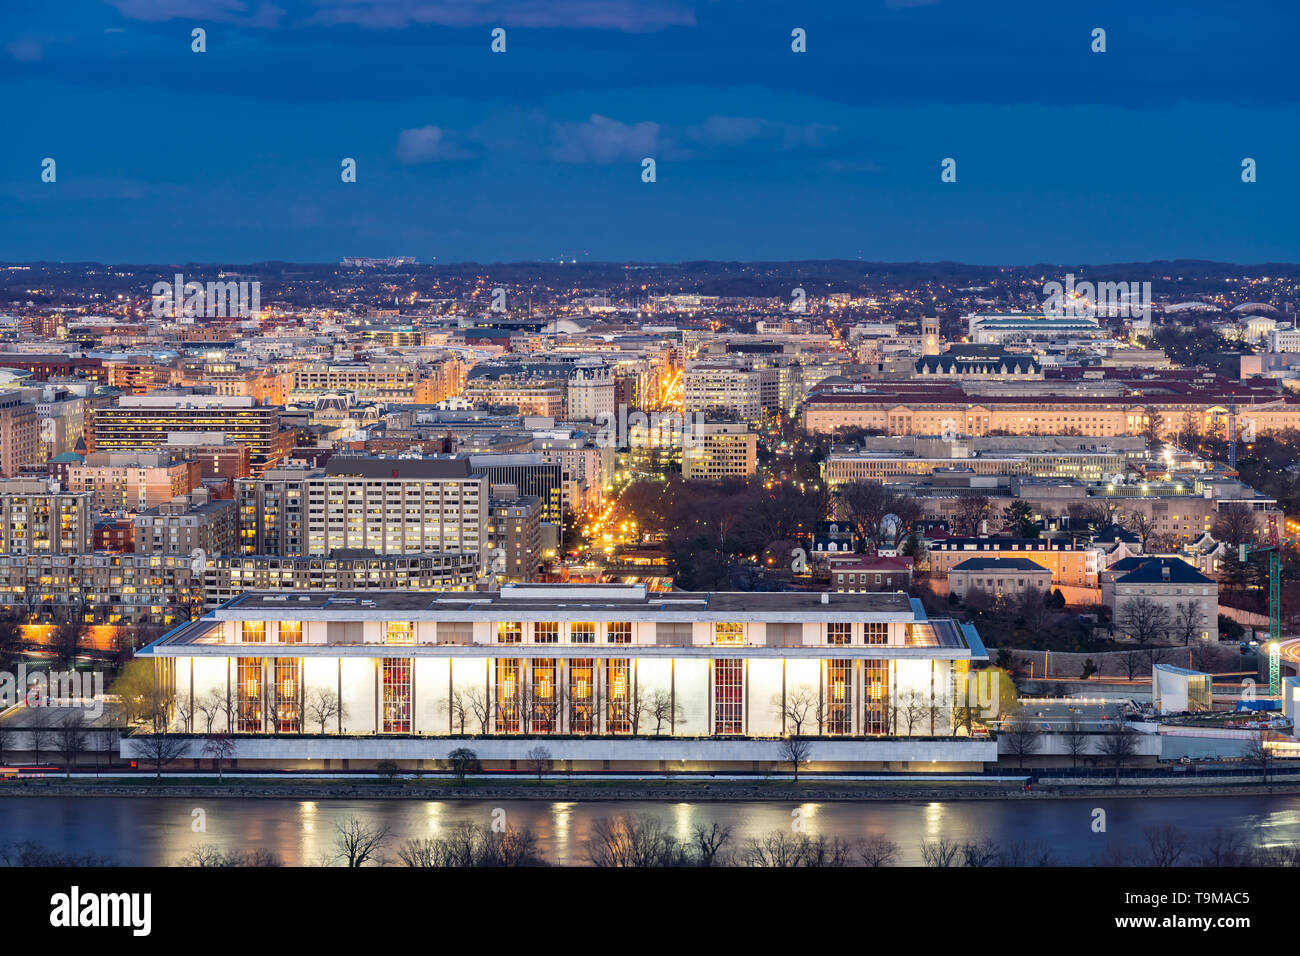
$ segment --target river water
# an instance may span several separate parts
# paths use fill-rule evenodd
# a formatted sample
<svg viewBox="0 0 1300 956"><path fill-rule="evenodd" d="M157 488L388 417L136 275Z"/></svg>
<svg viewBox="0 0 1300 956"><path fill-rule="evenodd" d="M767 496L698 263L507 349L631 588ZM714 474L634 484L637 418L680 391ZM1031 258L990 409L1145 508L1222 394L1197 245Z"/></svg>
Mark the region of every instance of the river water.
<svg viewBox="0 0 1300 956"><path fill-rule="evenodd" d="M351 816L392 828L392 848L409 838L434 836L463 821L490 825L494 810L503 811L507 824L532 827L545 858L574 866L586 864L586 839L594 822L609 816L638 815L658 816L685 840L696 825L716 822L732 827L734 843L792 827L797 819L807 834L850 838L880 833L900 845L900 863L919 865L921 843L942 838L960 841L990 838L1003 845L1018 842L1047 844L1059 863L1088 863L1110 843L1132 848L1142 844L1144 828L1169 822L1190 833L1194 845L1217 828L1237 830L1264 846L1300 841L1300 796L1241 797L848 802L683 802L619 801L570 803L533 801L220 799L101 797L0 797L0 845L30 840L62 852L103 855L120 865L173 865L199 844L272 849L288 865L314 865L332 854L336 824ZM1098 808L1105 811L1105 833L1095 831Z"/></svg>

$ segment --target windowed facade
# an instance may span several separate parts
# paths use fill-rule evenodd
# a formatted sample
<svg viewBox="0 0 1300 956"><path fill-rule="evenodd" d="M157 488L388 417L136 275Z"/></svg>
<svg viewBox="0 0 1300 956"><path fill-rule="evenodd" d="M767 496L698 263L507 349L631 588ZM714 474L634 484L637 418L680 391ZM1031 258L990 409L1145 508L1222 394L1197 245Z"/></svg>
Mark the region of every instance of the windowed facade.
<svg viewBox="0 0 1300 956"><path fill-rule="evenodd" d="M852 660L827 660L826 665L826 722L825 733L833 735L847 735L853 733L852 722Z"/></svg>
<svg viewBox="0 0 1300 956"><path fill-rule="evenodd" d="M236 683L237 731L247 733L261 733L263 724L263 662L261 658L238 658L236 669Z"/></svg>
<svg viewBox="0 0 1300 956"><path fill-rule="evenodd" d="M390 621L385 623L384 642L388 644L415 644L415 623L408 621Z"/></svg>
<svg viewBox="0 0 1300 956"><path fill-rule="evenodd" d="M559 626L558 622L538 622L533 625L534 631L534 643L543 644L551 644L558 643L559 639Z"/></svg>
<svg viewBox="0 0 1300 956"><path fill-rule="evenodd" d="M241 641L244 643L264 643L266 639L266 621L243 621L241 624Z"/></svg>
<svg viewBox="0 0 1300 956"><path fill-rule="evenodd" d="M714 719L713 734L718 735L734 735L743 733L743 695L744 661L739 659L719 659L714 662Z"/></svg>
<svg viewBox="0 0 1300 956"><path fill-rule="evenodd" d="M522 633L523 627L522 622L516 621L502 621L497 623L497 643L502 644L518 644L522 643Z"/></svg>
<svg viewBox="0 0 1300 956"><path fill-rule="evenodd" d="M865 660L863 664L863 692L864 700L863 733L870 735L885 735L891 733L889 706L890 695L889 662L884 660Z"/></svg>
<svg viewBox="0 0 1300 956"><path fill-rule="evenodd" d="M868 622L863 624L864 632L864 643L868 645L884 645L888 643L888 624L883 622Z"/></svg>
<svg viewBox="0 0 1300 956"><path fill-rule="evenodd" d="M740 623L719 622L714 624L714 643L718 645L740 645L744 643L744 625Z"/></svg>
<svg viewBox="0 0 1300 956"><path fill-rule="evenodd" d="M495 727L497 733L519 733L521 728L521 701L522 697L521 676L522 669L520 659L510 658L497 658L495 664L494 707L496 720Z"/></svg>
<svg viewBox="0 0 1300 956"><path fill-rule="evenodd" d="M594 643L595 639L596 627L594 622L574 622L570 624L570 643Z"/></svg>
<svg viewBox="0 0 1300 956"><path fill-rule="evenodd" d="M302 643L303 631L303 625L301 621L283 621L279 623L278 630L280 643L291 644L298 644Z"/></svg>
<svg viewBox="0 0 1300 956"><path fill-rule="evenodd" d="M411 733L412 696L412 660L400 658L384 658L382 662L382 733Z"/></svg>
<svg viewBox="0 0 1300 956"><path fill-rule="evenodd" d="M632 626L630 622L607 622L607 642L611 644L630 644L631 640Z"/></svg>
<svg viewBox="0 0 1300 956"><path fill-rule="evenodd" d="M632 732L632 722L630 708L633 693L630 660L626 658L612 658L606 660L606 697L608 702L606 726L606 732L613 734L627 734Z"/></svg>
<svg viewBox="0 0 1300 956"><path fill-rule="evenodd" d="M827 624L827 644L832 645L847 645L851 644L852 629L852 624L845 622L832 622Z"/></svg>
<svg viewBox="0 0 1300 956"><path fill-rule="evenodd" d="M274 663L275 678L274 689L274 708L272 713L276 733L298 733L301 729L300 681L301 675L301 661L295 658L275 658Z"/></svg>
<svg viewBox="0 0 1300 956"><path fill-rule="evenodd" d="M570 706L569 729L572 734L591 734L593 730L593 717L595 668L592 658L574 658L569 661L568 671L569 675L568 685Z"/></svg>
<svg viewBox="0 0 1300 956"><path fill-rule="evenodd" d="M548 734L557 732L559 728L559 697L557 679L557 663L555 658L537 658L531 662L531 693L529 698L531 703L530 729L533 733Z"/></svg>

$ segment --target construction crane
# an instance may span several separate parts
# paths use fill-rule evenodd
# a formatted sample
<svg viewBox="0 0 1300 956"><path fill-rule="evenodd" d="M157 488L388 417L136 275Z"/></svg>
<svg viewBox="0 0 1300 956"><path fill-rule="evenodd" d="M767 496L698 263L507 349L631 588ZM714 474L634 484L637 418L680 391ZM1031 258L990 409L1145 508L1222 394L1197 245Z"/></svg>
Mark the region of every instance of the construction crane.
<svg viewBox="0 0 1300 956"><path fill-rule="evenodd" d="M1280 680L1280 589L1281 547L1280 531L1275 517L1269 516L1269 545L1265 547L1250 548L1244 543L1240 545L1240 562L1246 564L1249 555L1267 553L1269 558L1269 640L1268 649L1269 671L1269 696L1280 696L1281 691Z"/></svg>

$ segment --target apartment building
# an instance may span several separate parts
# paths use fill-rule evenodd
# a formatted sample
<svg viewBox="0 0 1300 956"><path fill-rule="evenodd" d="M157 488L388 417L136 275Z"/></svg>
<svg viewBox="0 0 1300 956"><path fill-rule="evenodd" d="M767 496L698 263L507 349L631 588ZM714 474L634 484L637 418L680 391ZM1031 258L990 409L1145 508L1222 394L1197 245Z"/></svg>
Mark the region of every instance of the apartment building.
<svg viewBox="0 0 1300 956"><path fill-rule="evenodd" d="M273 469L261 478L236 481L239 510L239 552L254 555L327 555L339 549L368 549L382 555L442 552L469 552L480 556L487 547L488 480L464 458L389 458L335 455L323 469Z"/></svg>
<svg viewBox="0 0 1300 956"><path fill-rule="evenodd" d="M525 583L534 580L538 572L541 555L541 503L537 495L498 497L494 489L489 511L488 538L490 561L489 570L497 583Z"/></svg>
<svg viewBox="0 0 1300 956"><path fill-rule="evenodd" d="M40 453L40 422L35 405L15 397L0 397L0 477L11 477L17 475L25 465L37 464L42 460Z"/></svg>
<svg viewBox="0 0 1300 956"><path fill-rule="evenodd" d="M143 511L169 501L176 496L187 495L201 484L202 472L200 463L179 451L151 451L123 452L106 451L90 453L83 461L69 464L67 480L69 491L90 493L92 508L101 511Z"/></svg>
<svg viewBox="0 0 1300 956"><path fill-rule="evenodd" d="M230 442L247 446L255 473L271 466L285 457L292 446L294 433L279 429L279 408L256 405L252 397L165 393L155 393L123 397L115 405L95 409L87 442L91 451L151 448L167 444L171 434L183 432L218 433Z"/></svg>
<svg viewBox="0 0 1300 956"><path fill-rule="evenodd" d="M235 501L227 499L211 499L206 490L200 489L190 494L179 496L143 511L134 517L134 552L143 555L220 555L235 553L237 537L237 510Z"/></svg>
<svg viewBox="0 0 1300 956"><path fill-rule="evenodd" d="M370 590L459 591L472 590L477 584L483 571L477 554L463 552L442 554L378 555L370 551L356 552L343 549L328 557L314 556L285 557L273 556L220 556L207 558L203 577L204 607L212 609L247 591L351 591Z"/></svg>
<svg viewBox="0 0 1300 956"><path fill-rule="evenodd" d="M719 480L753 475L757 468L757 436L745 424L717 422L691 425L683 435L682 476L689 480Z"/></svg>
<svg viewBox="0 0 1300 956"><path fill-rule="evenodd" d="M18 555L78 553L92 550L94 513L88 493L61 491L58 480L42 479L10 479L0 481L0 554Z"/></svg>

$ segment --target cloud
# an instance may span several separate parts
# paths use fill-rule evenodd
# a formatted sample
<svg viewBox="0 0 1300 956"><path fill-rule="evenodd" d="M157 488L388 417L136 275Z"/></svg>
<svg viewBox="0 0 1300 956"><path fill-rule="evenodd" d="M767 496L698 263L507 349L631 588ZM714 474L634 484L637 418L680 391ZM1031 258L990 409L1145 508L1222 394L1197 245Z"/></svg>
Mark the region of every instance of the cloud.
<svg viewBox="0 0 1300 956"><path fill-rule="evenodd" d="M558 162L604 164L628 160L636 160L655 155L662 145L659 124L649 121L628 124L597 114L592 114L587 121L579 123L563 123L555 125L550 156Z"/></svg>
<svg viewBox="0 0 1300 956"><path fill-rule="evenodd" d="M270 3L263 2L251 5L243 0L107 0L123 17L148 22L161 22L174 19L228 23L236 23L247 26L267 28L277 26L285 13L283 9Z"/></svg>
<svg viewBox="0 0 1300 956"><path fill-rule="evenodd" d="M475 153L459 141L459 137L433 125L427 125L422 127L406 129L399 134L396 150L397 159L404 164L418 164L432 162L454 162L473 158Z"/></svg>
<svg viewBox="0 0 1300 956"><path fill-rule="evenodd" d="M317 0L318 10L310 22L325 24L350 24L376 29L396 29L414 25L465 27L489 25L528 28L606 29L630 33L653 32L675 26L695 26L696 20L693 9L679 0L648 2L644 0L466 0Z"/></svg>
<svg viewBox="0 0 1300 956"><path fill-rule="evenodd" d="M24 37L8 43L4 48L12 57L20 62L34 62L42 59L44 52L43 44L34 38Z"/></svg>

